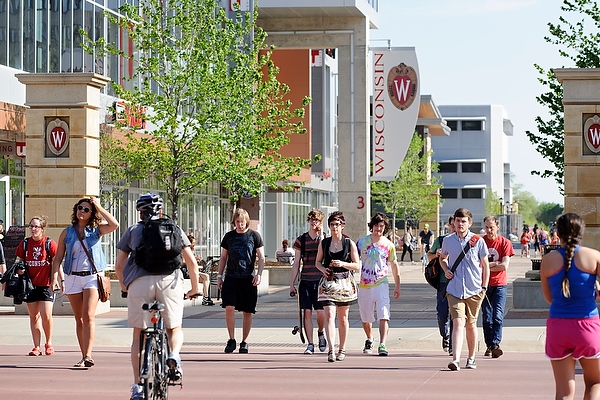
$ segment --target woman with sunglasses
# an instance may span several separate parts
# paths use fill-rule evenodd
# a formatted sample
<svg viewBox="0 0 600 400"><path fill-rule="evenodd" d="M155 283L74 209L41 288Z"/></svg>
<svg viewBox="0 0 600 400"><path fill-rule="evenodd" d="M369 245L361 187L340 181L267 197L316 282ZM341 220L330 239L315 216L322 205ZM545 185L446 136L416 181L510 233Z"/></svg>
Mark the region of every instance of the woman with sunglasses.
<svg viewBox="0 0 600 400"><path fill-rule="evenodd" d="M71 219L72 224L63 230L59 238L57 254L53 262L53 277L55 281L64 257L63 269L65 277L63 289L68 298L72 308L76 323L76 333L82 355L82 359L73 366L78 367L92 367L95 363L92 357L92 349L95 337L95 314L99 298L95 270L102 271L106 268L106 260L101 247L101 236L108 234L117 229L119 225L115 217L102 207L97 197L81 198L73 207Z"/></svg>
<svg viewBox="0 0 600 400"><path fill-rule="evenodd" d="M341 274L360 270L360 261L356 243L342 233L345 223L343 212L335 211L328 217L328 223L331 232L331 236L322 240L317 253L315 265L327 279L331 280L334 274ZM352 300L346 301L323 300L318 303L323 305L325 317L325 329L326 339L329 347L328 356L328 362L341 361L345 360L345 347L349 330L349 323L348 318L350 305L357 303L355 292ZM339 334L339 346L338 353L334 357L335 335L335 325L336 313L338 322Z"/></svg>
<svg viewBox="0 0 600 400"><path fill-rule="evenodd" d="M34 345L33 349L29 352L29 356L39 356L44 354L48 356L54 354L54 347L52 343L52 327L53 323L52 316L54 295L51 284L52 260L57 252L57 243L44 235L47 223L46 216L35 216L29 221L30 237L20 242L16 249L15 256L25 262L25 266L34 287L31 292L24 301L26 303L30 320L30 328ZM43 354L41 349L41 338L43 330L46 341ZM60 274L62 283L62 274Z"/></svg>

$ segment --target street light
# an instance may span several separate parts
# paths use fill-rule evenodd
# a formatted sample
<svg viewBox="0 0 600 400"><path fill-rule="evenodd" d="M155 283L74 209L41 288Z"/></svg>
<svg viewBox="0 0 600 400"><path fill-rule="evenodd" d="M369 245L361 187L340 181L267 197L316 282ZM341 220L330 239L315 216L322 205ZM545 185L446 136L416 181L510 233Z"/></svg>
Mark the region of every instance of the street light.
<svg viewBox="0 0 600 400"><path fill-rule="evenodd" d="M500 210L499 214L503 214L503 199L501 196L499 199Z"/></svg>

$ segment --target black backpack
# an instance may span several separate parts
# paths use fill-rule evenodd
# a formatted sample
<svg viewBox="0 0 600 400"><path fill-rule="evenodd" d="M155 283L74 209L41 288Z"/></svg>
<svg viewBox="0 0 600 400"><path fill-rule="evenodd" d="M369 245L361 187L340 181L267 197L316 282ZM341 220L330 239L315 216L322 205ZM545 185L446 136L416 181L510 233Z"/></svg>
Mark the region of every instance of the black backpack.
<svg viewBox="0 0 600 400"><path fill-rule="evenodd" d="M439 289L440 277L443 272L440 264L439 257L436 257L429 262L425 268L424 272L424 276L426 280L431 286L437 290ZM441 248L444 236L440 236L440 248Z"/></svg>
<svg viewBox="0 0 600 400"><path fill-rule="evenodd" d="M173 220L166 218L160 218L156 219L149 219L145 221L143 226L141 242L135 250L134 257L136 264L152 274L170 274L181 266L182 261L181 252L183 248L183 241L180 229Z"/></svg>

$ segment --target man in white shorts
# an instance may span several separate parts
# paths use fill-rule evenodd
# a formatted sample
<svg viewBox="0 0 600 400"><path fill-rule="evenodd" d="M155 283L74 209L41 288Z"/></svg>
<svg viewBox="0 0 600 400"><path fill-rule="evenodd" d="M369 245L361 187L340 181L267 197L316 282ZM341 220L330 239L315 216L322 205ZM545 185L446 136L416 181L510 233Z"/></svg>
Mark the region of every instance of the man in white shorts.
<svg viewBox="0 0 600 400"><path fill-rule="evenodd" d="M115 267L116 272L120 282L122 292L127 294L128 310L128 325L133 328L133 338L131 348L131 360L134 378L131 400L144 399L143 389L139 383L139 363L140 333L149 325L150 314L142 309L143 303L150 303L156 300L164 304L164 311L161 312L167 333L170 352L167 361L170 377L176 382L181 381L183 375L179 353L183 343L183 336L182 325L184 302L184 282L183 273L179 268L168 274L152 274L145 269L135 263L135 257L131 254L138 246L142 239L142 231L145 224L141 221L127 229L117 245L118 252ZM183 245L181 252L190 276L191 290L186 294L188 298L196 297L199 293L198 265L190 247L190 242L182 229L181 234ZM162 216L163 199L157 195L149 193L141 196L135 204L142 220L149 218L158 218Z"/></svg>
<svg viewBox="0 0 600 400"><path fill-rule="evenodd" d="M389 328L390 310L390 304L388 274L388 264L391 265L394 282L394 299L398 299L400 295L400 278L394 243L384 236L390 229L389 220L385 214L377 212L368 224L371 234L360 239L357 244L362 263L358 299L359 308L363 327L367 338L363 350L365 354L372 353L373 341L372 324L375 320L374 313L374 307L379 321L380 342L377 353L381 356L387 356L386 340Z"/></svg>

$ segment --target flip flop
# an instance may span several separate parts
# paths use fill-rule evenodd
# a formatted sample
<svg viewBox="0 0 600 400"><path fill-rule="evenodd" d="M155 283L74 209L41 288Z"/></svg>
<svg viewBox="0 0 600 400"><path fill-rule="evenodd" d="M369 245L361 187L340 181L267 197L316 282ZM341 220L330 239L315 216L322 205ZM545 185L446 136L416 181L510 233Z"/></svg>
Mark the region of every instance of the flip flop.
<svg viewBox="0 0 600 400"><path fill-rule="evenodd" d="M84 366L89 368L90 367L94 366L95 364L94 360L91 357L87 356L82 360L84 362Z"/></svg>
<svg viewBox="0 0 600 400"><path fill-rule="evenodd" d="M73 367L84 367L85 363L85 358L82 358L79 362L73 365Z"/></svg>
<svg viewBox="0 0 600 400"><path fill-rule="evenodd" d="M45 354L48 355L53 355L54 353L54 348L52 344L45 344Z"/></svg>

